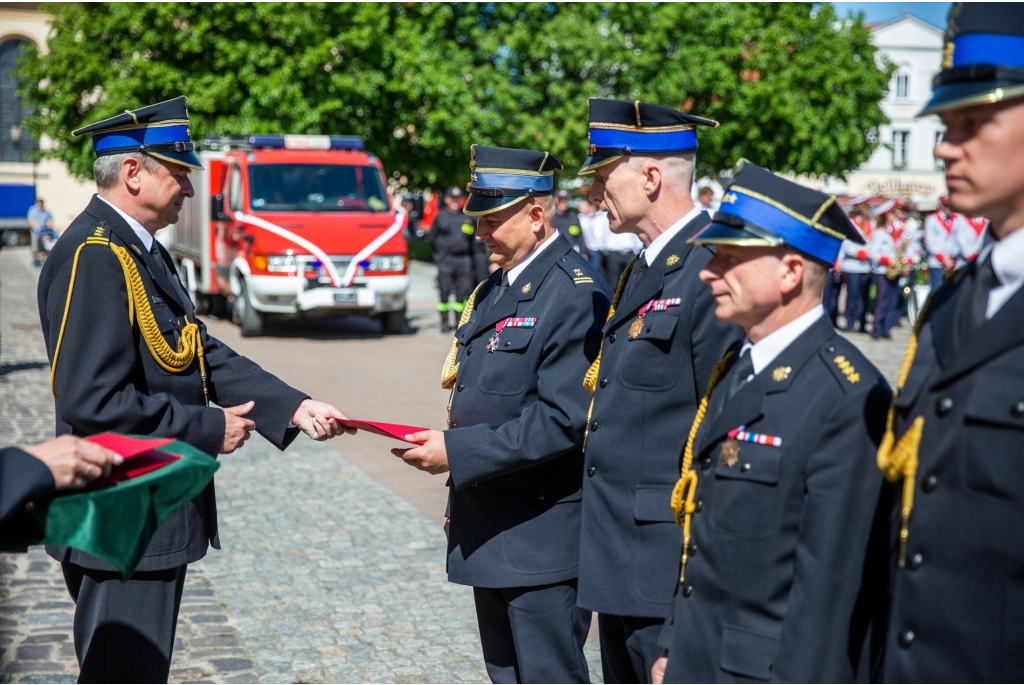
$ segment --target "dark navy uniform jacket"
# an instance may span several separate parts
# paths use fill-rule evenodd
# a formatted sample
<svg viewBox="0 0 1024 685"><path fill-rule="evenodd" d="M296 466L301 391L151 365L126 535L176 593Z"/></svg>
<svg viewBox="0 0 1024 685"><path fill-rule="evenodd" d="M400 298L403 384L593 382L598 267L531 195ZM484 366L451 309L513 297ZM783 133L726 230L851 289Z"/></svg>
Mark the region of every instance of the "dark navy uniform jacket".
<svg viewBox="0 0 1024 685"><path fill-rule="evenodd" d="M897 439L918 415L924 418L904 569L897 566L902 482L892 485L884 525L873 537L886 553L873 558L873 591L887 596L888 634L875 635L876 645L884 645L884 664L873 675L888 682L1021 682L1024 678L1024 290L1018 291L956 351L954 339L957 301L974 275L972 265L959 281L948 279L933 297L920 332L916 356L903 388L895 400Z"/></svg>
<svg viewBox="0 0 1024 685"><path fill-rule="evenodd" d="M17 447L0 448L0 550L13 550L24 549L27 545L37 543L42 537L43 530L36 530L37 526L28 520L27 509L35 506L35 500L51 496L55 489L55 483L51 472L45 463Z"/></svg>
<svg viewBox="0 0 1024 685"><path fill-rule="evenodd" d="M222 409L205 406L197 360L181 374L166 371L156 363L136 323L129 327L127 281L117 256L106 245L87 245L81 249L73 291L56 366L55 384L56 434L90 435L109 431L179 439L215 457L223 442L225 421ZM181 284L172 282L121 215L96 196L83 213L78 216L56 244L40 275L37 295L42 328L51 364L61 331L75 253L88 237L99 236L127 249L139 270L156 322L173 349L186 318L200 325L211 402L228 408L254 399L256 407L246 416L255 422L259 433L282 450L299 432L288 426L295 409L307 397L208 335L204 325L196 320L193 306ZM214 485L212 481L204 491L159 528L137 570L144 571L172 568L201 559L210 543L219 548ZM53 547L50 554L88 568L115 570L104 561L81 552ZM161 246L160 255L170 266L170 257Z"/></svg>
<svg viewBox="0 0 1024 685"><path fill-rule="evenodd" d="M714 392L694 444L694 462L698 475L697 510L692 519L692 545L683 583L676 592L672 616L667 622L658 643L669 651L665 682L734 682L748 680L806 682L848 682L855 676L849 650L851 620L860 584L867 543L883 478L876 464L876 449L883 434L891 391L877 369L822 316L723 405L736 350ZM781 447L740 441L736 463L728 467L720 455L728 433L741 425L749 431L782 438Z"/></svg>
<svg viewBox="0 0 1024 685"><path fill-rule="evenodd" d="M743 329L715 318L715 300L697 275L713 254L708 247L688 245L686 241L711 221L704 211L669 241L605 326L601 364L585 458L585 467L579 603L582 608L618 615L649 617L668 617L678 574L681 534L670 507L670 496L680 473L680 460L699 401L703 397L712 369L732 343L743 339ZM640 308L652 299L680 298L680 305L646 313L640 336L632 341L627 334Z"/></svg>
<svg viewBox="0 0 1024 685"><path fill-rule="evenodd" d="M451 427L444 436L450 467L450 532L447 567L450 582L481 587L507 588L547 584L576 577L578 564L582 462L581 448L590 396L581 381L598 352L602 327L610 302L609 288L593 268L559 235L519 275L494 308L490 305L502 277L498 271L479 290L471 319L455 332L460 342L458 376L451 403ZM492 352L486 349L497 323L509 317L537 318L534 327L504 327Z"/></svg>

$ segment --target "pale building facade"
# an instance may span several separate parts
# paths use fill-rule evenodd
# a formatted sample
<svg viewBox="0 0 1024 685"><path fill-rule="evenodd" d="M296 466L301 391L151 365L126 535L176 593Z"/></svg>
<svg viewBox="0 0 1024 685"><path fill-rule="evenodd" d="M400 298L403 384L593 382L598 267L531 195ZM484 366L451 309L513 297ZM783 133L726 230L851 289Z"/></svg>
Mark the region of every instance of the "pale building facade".
<svg viewBox="0 0 1024 685"><path fill-rule="evenodd" d="M36 142L23 127L21 122L27 114L16 95L13 71L14 58L21 44L30 43L45 51L51 16L38 10L38 3L0 3L0 206L0 218L18 216L24 219L29 207L20 208L28 189L35 188L35 196L43 199L53 215L56 228L63 231L88 203L95 190L93 181L81 181L71 176L63 162L51 159L34 162L29 161L29 154L40 148L47 149L54 143L46 137Z"/></svg>
<svg viewBox="0 0 1024 685"><path fill-rule="evenodd" d="M933 205L946 190L943 169L934 157L934 148L944 129L937 115L915 118L930 98L933 78L941 68L944 31L911 15L903 16L871 27L872 40L879 50L897 68L890 83L889 93L880 105L890 120L889 124L880 128L878 146L871 157L862 167L848 175L845 184L848 195L879 195L887 197L909 197L921 206Z"/></svg>

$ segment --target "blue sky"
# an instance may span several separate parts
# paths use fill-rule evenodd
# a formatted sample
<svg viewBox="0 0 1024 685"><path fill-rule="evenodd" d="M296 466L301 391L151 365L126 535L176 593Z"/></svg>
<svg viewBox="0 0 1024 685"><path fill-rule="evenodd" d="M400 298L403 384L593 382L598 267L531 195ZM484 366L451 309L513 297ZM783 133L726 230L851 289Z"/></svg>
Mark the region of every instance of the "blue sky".
<svg viewBox="0 0 1024 685"><path fill-rule="evenodd" d="M938 27L944 29L951 2L832 2L831 4L839 16L843 17L851 12L855 14L859 11L864 13L866 22L873 23L895 18L905 13L909 13Z"/></svg>

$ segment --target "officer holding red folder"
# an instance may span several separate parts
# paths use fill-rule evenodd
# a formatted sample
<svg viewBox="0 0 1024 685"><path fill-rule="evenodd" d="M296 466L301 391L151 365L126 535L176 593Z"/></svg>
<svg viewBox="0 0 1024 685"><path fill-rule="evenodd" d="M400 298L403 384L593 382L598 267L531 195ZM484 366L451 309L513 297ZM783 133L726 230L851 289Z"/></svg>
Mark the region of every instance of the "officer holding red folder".
<svg viewBox="0 0 1024 685"><path fill-rule="evenodd" d="M38 285L38 309L50 361L57 434L91 435L107 431L178 439L210 455L227 454L240 447L254 430L282 450L302 431L319 440L346 432L337 420L347 418L331 405L315 402L209 335L200 321L166 250L153 238L158 230L176 221L185 201L194 195L187 173L201 167L190 138L185 97L124 112L77 130L73 135L91 135L97 159L93 169L99 192L65 232L42 269ZM213 482L158 529L132 578L124 583L112 565L97 557L61 546L46 549L61 562L67 586L76 603L74 635L82 682L167 682L186 565L204 557L209 547L220 548Z"/></svg>

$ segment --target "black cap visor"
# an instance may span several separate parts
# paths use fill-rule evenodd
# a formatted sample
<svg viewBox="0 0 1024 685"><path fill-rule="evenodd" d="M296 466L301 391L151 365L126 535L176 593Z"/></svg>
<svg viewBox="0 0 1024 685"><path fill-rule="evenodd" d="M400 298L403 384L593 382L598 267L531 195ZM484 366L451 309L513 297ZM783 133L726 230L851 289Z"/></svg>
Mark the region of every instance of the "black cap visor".
<svg viewBox="0 0 1024 685"><path fill-rule="evenodd" d="M993 103L1024 96L1024 83L1017 81L1000 80L979 82L971 81L945 84L938 86L934 89L932 97L925 107L917 116L923 116L960 108Z"/></svg>
<svg viewBox="0 0 1024 685"><path fill-rule="evenodd" d="M165 161L181 165L192 169L201 170L204 168L198 158L193 151L177 152L174 151L160 152L147 151L147 154Z"/></svg>
<svg viewBox="0 0 1024 685"><path fill-rule="evenodd" d="M594 155L587 157L583 165L577 175L586 175L594 172L597 168L613 162L624 155L602 156Z"/></svg>
<svg viewBox="0 0 1024 685"><path fill-rule="evenodd" d="M493 213L516 204L526 199L529 195L493 197L480 195L470 192L466 203L462 211L467 215L472 216L480 216Z"/></svg>
<svg viewBox="0 0 1024 685"><path fill-rule="evenodd" d="M741 246L753 246L776 247L786 245L785 240L753 224L736 219L730 215L724 215L728 218L729 224L716 219L720 214L714 221L687 242L697 245L727 244Z"/></svg>

